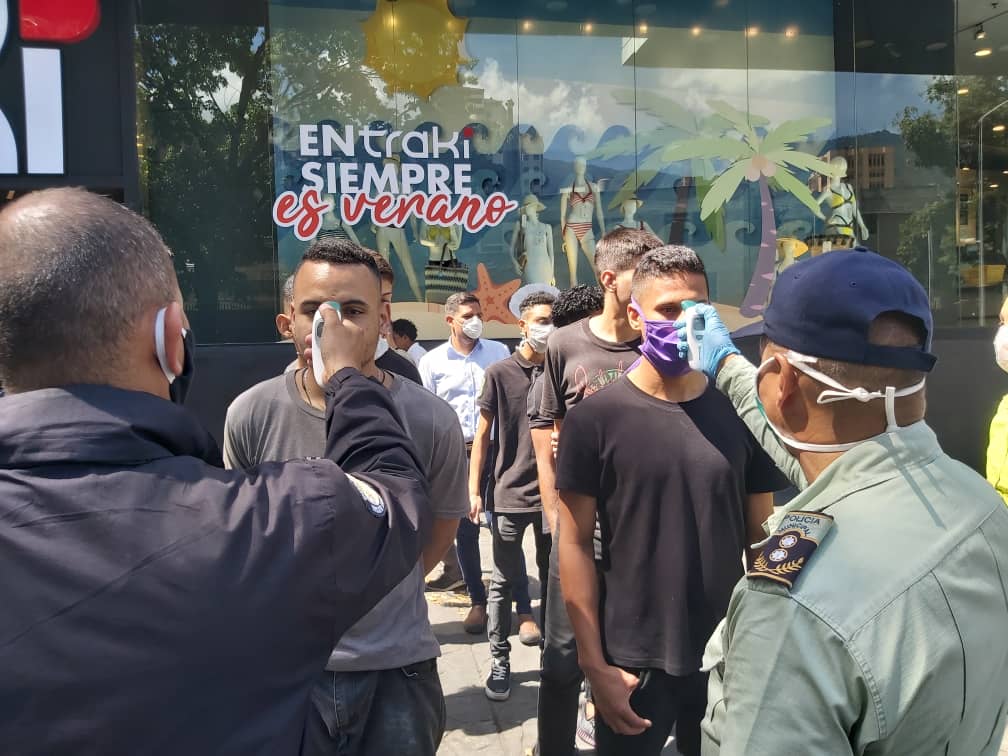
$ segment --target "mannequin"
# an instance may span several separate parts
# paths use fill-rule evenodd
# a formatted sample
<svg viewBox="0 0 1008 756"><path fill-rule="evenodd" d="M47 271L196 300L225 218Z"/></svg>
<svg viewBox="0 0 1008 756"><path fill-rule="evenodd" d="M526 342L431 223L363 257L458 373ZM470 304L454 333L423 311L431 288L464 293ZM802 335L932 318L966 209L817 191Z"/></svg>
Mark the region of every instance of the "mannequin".
<svg viewBox="0 0 1008 756"><path fill-rule="evenodd" d="M404 228L396 227L380 227L372 225L372 229L375 234L377 251L390 263L390 248L394 250L404 270L407 280L415 301L419 302L423 301L417 276L413 266L410 249ZM384 163L398 165L400 161L396 156L385 158ZM411 217L412 228L415 239L417 236L417 226L415 217Z"/></svg>
<svg viewBox="0 0 1008 756"><path fill-rule="evenodd" d="M584 254L594 275L594 258L595 248L594 221L597 214L600 232L600 236L605 234L605 228L600 187L596 184L588 180L586 176L587 163L584 157L578 156L573 163L574 177L571 187L560 190L560 214L562 221L563 243L569 270L569 281L571 286L577 285L577 255L579 246Z"/></svg>
<svg viewBox="0 0 1008 756"><path fill-rule="evenodd" d="M823 235L849 237L855 242L867 240L869 233L858 208L857 201L853 188L844 180L847 175L848 165L845 158L838 156L829 161L835 170L830 178L829 187L816 198L819 205L829 200L829 207ZM823 251L831 251L824 246ZM856 246L853 242L850 246Z"/></svg>
<svg viewBox="0 0 1008 756"><path fill-rule="evenodd" d="M454 253L461 247L462 229L458 224L447 227L423 224L420 236L421 245L428 248L428 259L431 264L447 263L454 258Z"/></svg>
<svg viewBox="0 0 1008 756"><path fill-rule="evenodd" d="M636 214L644 203L635 193L622 202L621 208L623 213L623 218L613 228L641 229L653 234L653 230L646 221L636 219Z"/></svg>
<svg viewBox="0 0 1008 756"><path fill-rule="evenodd" d="M516 265L516 272L521 276L522 284L541 283L555 285L553 233L552 226L541 221L537 215L546 208L535 195L529 194L523 199L520 209L521 217L515 224L512 238L511 253Z"/></svg>
<svg viewBox="0 0 1008 756"><path fill-rule="evenodd" d="M323 201L332 204L332 209L323 216L322 227L318 234L317 238L333 237L343 239L347 239L360 246L359 240L352 226L344 223L340 212L337 198L331 194L323 195Z"/></svg>

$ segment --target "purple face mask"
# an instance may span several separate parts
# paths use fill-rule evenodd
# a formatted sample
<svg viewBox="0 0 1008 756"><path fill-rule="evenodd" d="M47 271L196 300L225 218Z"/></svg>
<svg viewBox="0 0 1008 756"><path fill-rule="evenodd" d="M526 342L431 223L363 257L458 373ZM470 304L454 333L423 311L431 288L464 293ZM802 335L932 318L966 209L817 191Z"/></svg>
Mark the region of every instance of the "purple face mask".
<svg viewBox="0 0 1008 756"><path fill-rule="evenodd" d="M691 370L688 360L680 355L681 338L679 333L683 325L675 321L651 319L646 318L641 307L634 299L630 302L645 324L644 335L640 349L641 354L653 365L658 372L667 377L680 377Z"/></svg>

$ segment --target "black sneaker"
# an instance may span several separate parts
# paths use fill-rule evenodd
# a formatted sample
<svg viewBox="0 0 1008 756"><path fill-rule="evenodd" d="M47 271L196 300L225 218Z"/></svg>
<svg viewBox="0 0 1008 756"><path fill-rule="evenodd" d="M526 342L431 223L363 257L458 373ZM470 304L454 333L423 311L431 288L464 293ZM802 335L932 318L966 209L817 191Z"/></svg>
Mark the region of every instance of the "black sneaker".
<svg viewBox="0 0 1008 756"><path fill-rule="evenodd" d="M430 592L446 592L455 590L465 586L465 582L461 575L446 571L437 578L427 582L425 586L425 591Z"/></svg>
<svg viewBox="0 0 1008 756"><path fill-rule="evenodd" d="M510 692L510 667L508 659L500 659L494 658L492 661L491 671L485 686L485 693L488 699L495 701L505 701L509 698Z"/></svg>

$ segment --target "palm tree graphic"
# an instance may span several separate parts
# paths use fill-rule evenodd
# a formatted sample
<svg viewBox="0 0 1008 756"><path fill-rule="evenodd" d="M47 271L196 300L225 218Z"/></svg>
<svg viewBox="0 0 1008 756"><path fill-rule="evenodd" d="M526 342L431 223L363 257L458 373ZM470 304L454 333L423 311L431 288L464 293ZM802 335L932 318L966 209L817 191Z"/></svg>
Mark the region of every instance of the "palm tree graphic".
<svg viewBox="0 0 1008 756"><path fill-rule="evenodd" d="M731 164L717 176L701 201L700 218L704 220L723 208L742 185L743 180L759 184L762 232L757 263L739 311L744 317L758 317L765 308L775 276L777 224L770 188L792 195L821 220L824 216L810 189L794 175L794 171L816 172L829 177L835 169L815 155L797 150L795 145L807 141L812 133L831 124L829 119L813 117L786 121L761 136L755 131L754 118L718 100L709 103L712 109L731 123L731 129L724 136L700 138L677 143L666 149L673 156L688 155L694 159L728 160Z"/></svg>

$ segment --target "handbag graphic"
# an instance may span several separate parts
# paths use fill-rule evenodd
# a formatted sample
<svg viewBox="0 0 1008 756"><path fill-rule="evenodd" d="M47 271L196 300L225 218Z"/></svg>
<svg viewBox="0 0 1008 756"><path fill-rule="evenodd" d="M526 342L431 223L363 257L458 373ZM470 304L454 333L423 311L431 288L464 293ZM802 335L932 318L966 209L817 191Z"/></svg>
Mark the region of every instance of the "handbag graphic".
<svg viewBox="0 0 1008 756"><path fill-rule="evenodd" d="M424 271L425 293L424 298L426 303L435 304L444 304L449 296L456 293L468 291L469 271L468 266L458 261L451 247L451 238L447 240L441 239L441 255L437 262L429 262L425 267ZM431 227L431 232L438 227ZM448 229L437 229L442 232Z"/></svg>

